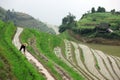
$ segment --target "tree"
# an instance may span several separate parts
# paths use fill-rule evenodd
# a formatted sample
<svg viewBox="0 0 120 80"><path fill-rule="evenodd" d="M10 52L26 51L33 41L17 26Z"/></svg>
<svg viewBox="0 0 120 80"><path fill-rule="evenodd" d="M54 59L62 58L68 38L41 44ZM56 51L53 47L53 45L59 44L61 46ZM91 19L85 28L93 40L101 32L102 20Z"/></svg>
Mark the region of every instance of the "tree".
<svg viewBox="0 0 120 80"><path fill-rule="evenodd" d="M100 5L97 10L97 12L106 12L106 11L104 7L100 7Z"/></svg>
<svg viewBox="0 0 120 80"><path fill-rule="evenodd" d="M62 25L69 24L73 23L74 22L76 17L70 13L68 15L62 19Z"/></svg>
<svg viewBox="0 0 120 80"><path fill-rule="evenodd" d="M67 16L66 18L65 16L62 20L62 24L67 24L68 20Z"/></svg>
<svg viewBox="0 0 120 80"><path fill-rule="evenodd" d="M5 19L3 20L8 21L13 21L15 14L14 16L14 12L12 12L9 10L6 11Z"/></svg>
<svg viewBox="0 0 120 80"><path fill-rule="evenodd" d="M92 13L95 13L96 12L94 6L91 10Z"/></svg>
<svg viewBox="0 0 120 80"><path fill-rule="evenodd" d="M76 17L70 13L68 14L70 15L67 15L68 20L68 24L74 22Z"/></svg>
<svg viewBox="0 0 120 80"><path fill-rule="evenodd" d="M115 14L115 9L111 10L111 13L114 14Z"/></svg>
<svg viewBox="0 0 120 80"><path fill-rule="evenodd" d="M59 32L61 33L65 31L67 27L65 26L67 25L60 25L59 28Z"/></svg>
<svg viewBox="0 0 120 80"><path fill-rule="evenodd" d="M63 32L67 29L72 29L72 28L77 26L76 23L75 19L76 17L70 13L68 15L62 19L62 23L59 27L59 32Z"/></svg>
<svg viewBox="0 0 120 80"><path fill-rule="evenodd" d="M5 19L3 20L7 21L11 20L11 14L10 10L7 10L5 17Z"/></svg>
<svg viewBox="0 0 120 80"><path fill-rule="evenodd" d="M105 8L103 6L101 9L102 12L106 12Z"/></svg>

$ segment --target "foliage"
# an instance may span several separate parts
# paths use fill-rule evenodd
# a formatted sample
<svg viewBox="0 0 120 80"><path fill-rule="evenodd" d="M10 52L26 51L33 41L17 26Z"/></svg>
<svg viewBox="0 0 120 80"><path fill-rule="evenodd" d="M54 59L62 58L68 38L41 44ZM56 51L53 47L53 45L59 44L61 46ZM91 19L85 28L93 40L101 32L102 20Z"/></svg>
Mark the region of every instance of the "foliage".
<svg viewBox="0 0 120 80"><path fill-rule="evenodd" d="M110 11L113 15L120 15L120 11L115 11L117 10L113 9Z"/></svg>
<svg viewBox="0 0 120 80"><path fill-rule="evenodd" d="M91 10L91 13L95 13L96 12L94 6Z"/></svg>
<svg viewBox="0 0 120 80"><path fill-rule="evenodd" d="M75 33L88 37L86 36L93 37L99 37L108 38L119 39L119 33L120 32L116 31L120 29L120 23L119 25L120 19L120 17L119 12L115 12L115 10L112 10L112 12L106 12L105 8L103 7L98 7L97 11L96 12L94 6L91 10L91 13L87 13L83 14L83 15L79 21L74 21L74 16L73 16L70 14L63 18L62 23L62 25L60 25L59 30L59 32L63 32L68 29L74 31ZM107 25L103 26L107 28L104 29L101 28L97 29L96 28L99 24L101 27L101 23L105 23L109 24L109 27L107 27ZM114 33L110 34L107 30L108 28L112 29ZM101 35L101 33L98 33L98 31L103 32L108 32L104 35ZM70 19L69 21L70 17L72 17L72 18L71 22Z"/></svg>
<svg viewBox="0 0 120 80"><path fill-rule="evenodd" d="M60 25L59 30L59 32L63 32L68 29L71 29L77 26L75 19L75 16L70 13L67 15L67 16L62 19L62 25Z"/></svg>
<svg viewBox="0 0 120 80"><path fill-rule="evenodd" d="M108 39L118 39L119 41L120 37L120 31L116 31L112 33L96 33L95 37L102 37Z"/></svg>
<svg viewBox="0 0 120 80"><path fill-rule="evenodd" d="M104 7L100 7L100 5L97 9L97 12L93 6L91 9L91 13L102 12L106 12L106 9Z"/></svg>
<svg viewBox="0 0 120 80"><path fill-rule="evenodd" d="M100 5L97 10L97 12L106 12L106 11L104 7L100 7Z"/></svg>
<svg viewBox="0 0 120 80"><path fill-rule="evenodd" d="M111 13L114 14L115 14L115 9L111 10Z"/></svg>
<svg viewBox="0 0 120 80"><path fill-rule="evenodd" d="M35 38L37 42L36 43L37 48L39 49L40 53L45 55L49 60L47 63L43 63L44 65L46 64L48 68L49 68L51 72L57 79L58 80L63 80L61 79L57 76L61 76L57 74L59 73L55 71L54 66L55 64L53 63L55 63L63 68L65 71L66 72L74 79L72 80L79 80L79 79L83 80L83 77L80 75L66 64L60 59L58 59L58 57L54 54L53 50L55 49L53 48L60 46L58 47L63 47L64 41L63 43L63 39L59 36L45 33L36 31L36 30L29 29L25 29L21 37L22 40L28 41L28 39L34 36L34 38ZM41 60L40 57L36 57L40 60ZM31 36L26 36L29 34Z"/></svg>
<svg viewBox="0 0 120 80"><path fill-rule="evenodd" d="M73 30L74 31L79 34L83 35L84 32L84 36L86 36L87 38L88 35L92 37L98 37L109 38L110 39L111 38L115 39L119 39L119 32L118 31L120 27L119 21L120 23L120 15L113 14L110 12L105 12L103 13L97 12L93 13L91 13L84 15L85 16L81 18L83 19L80 19L77 23L78 27ZM102 23L106 23L110 25L109 28L113 30L113 33L108 33L104 34L100 33L96 33L96 26L100 25ZM88 30L89 28L89 32ZM94 33L94 36L93 35Z"/></svg>
<svg viewBox="0 0 120 80"><path fill-rule="evenodd" d="M80 29L74 29L73 31L78 34L84 35L85 36L89 36L94 33L94 29L90 28L84 28Z"/></svg>
<svg viewBox="0 0 120 80"><path fill-rule="evenodd" d="M5 80L9 80L7 79L14 80L45 80L45 78L40 74L38 72L27 60L15 47L12 43L12 39L15 31L16 29L16 27L14 27L13 23L9 22L7 23L3 23L5 22L0 21L0 66L1 64L0 69L0 79Z"/></svg>

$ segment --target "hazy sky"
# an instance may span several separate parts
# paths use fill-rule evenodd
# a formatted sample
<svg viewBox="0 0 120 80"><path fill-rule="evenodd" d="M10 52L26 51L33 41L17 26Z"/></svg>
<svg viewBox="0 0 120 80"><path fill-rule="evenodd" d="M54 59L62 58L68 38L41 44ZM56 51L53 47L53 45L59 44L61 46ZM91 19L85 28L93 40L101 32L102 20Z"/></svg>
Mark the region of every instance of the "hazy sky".
<svg viewBox="0 0 120 80"><path fill-rule="evenodd" d="M14 9L15 11L27 13L40 20L43 22L47 22L51 24L58 25L60 25L62 21L62 18L66 16L69 13L67 12L71 12L74 16L75 15L77 20L81 18L82 14L83 14L88 11L91 10L92 7L95 7L97 9L98 6L105 7L107 11L110 11L111 9L115 9L119 11L120 11L120 0L0 0L0 6L6 9Z"/></svg>

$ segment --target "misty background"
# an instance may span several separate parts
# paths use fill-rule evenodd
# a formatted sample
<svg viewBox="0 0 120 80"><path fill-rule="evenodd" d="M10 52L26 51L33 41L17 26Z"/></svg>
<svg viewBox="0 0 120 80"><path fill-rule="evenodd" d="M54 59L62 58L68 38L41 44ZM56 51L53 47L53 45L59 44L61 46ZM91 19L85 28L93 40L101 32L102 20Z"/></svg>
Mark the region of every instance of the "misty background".
<svg viewBox="0 0 120 80"><path fill-rule="evenodd" d="M82 14L83 14L91 10L92 6L93 8L94 6L97 11L98 6L104 7L107 11L109 11L113 9L117 10L115 11L120 11L120 4L119 6L120 0L0 0L0 6L6 9L10 9L10 10L14 9L15 11L20 12L26 13L36 18L37 19L38 19L43 22L46 22L50 24L56 25L60 25L63 17L65 17L69 12L76 16L76 20L79 20L81 18Z"/></svg>

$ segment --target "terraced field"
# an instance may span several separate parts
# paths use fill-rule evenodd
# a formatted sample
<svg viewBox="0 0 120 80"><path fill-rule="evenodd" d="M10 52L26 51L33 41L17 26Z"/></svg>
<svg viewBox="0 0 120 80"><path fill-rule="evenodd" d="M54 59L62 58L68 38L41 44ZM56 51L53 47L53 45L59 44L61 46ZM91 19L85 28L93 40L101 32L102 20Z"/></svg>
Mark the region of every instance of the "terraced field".
<svg viewBox="0 0 120 80"><path fill-rule="evenodd" d="M63 48L59 47L55 47L54 50L55 55L62 60L68 65L78 72L80 75L84 76L86 80L120 80L120 58L118 57L106 54L103 52L99 50L97 50L90 48L87 46L83 44L78 43L64 39L64 46ZM32 55L30 55L30 53L26 51L26 56L28 60L34 62L39 69L39 72L42 73L46 76L47 80L55 80L54 77L51 76L51 73L47 72L46 71L48 70L43 67L42 66ZM55 66L55 70L62 76L62 80L72 80L72 78L63 69L56 64L54 64ZM23 29L22 28L18 28L15 36L17 36L17 39L13 39L13 42L16 46L19 50L19 48L21 44L19 42L19 36L21 33ZM36 49L38 48L34 47L35 49L35 51L37 51ZM38 63L39 65L37 65ZM41 66L39 66L40 64Z"/></svg>
<svg viewBox="0 0 120 80"><path fill-rule="evenodd" d="M51 74L47 71L46 67L45 69L44 67L35 57L30 54L32 53L30 53L27 51L26 50L25 55L28 60L29 61L35 65L38 69L38 71L45 75L47 79L48 80L55 80L53 76L51 76ZM13 40L13 44L19 49L21 44L19 40L19 37L21 33L23 30L23 28L17 28L17 31L15 35ZM22 52L23 54L25 53L23 52Z"/></svg>
<svg viewBox="0 0 120 80"><path fill-rule="evenodd" d="M90 48L87 46L83 44L76 43L72 41L64 40L65 46L65 50L61 50L63 49L59 47L56 47L54 50L55 54L67 64L77 71L80 72L78 73L82 75L88 80L120 80L120 58L115 56L108 55L103 52L99 50L97 50Z"/></svg>

